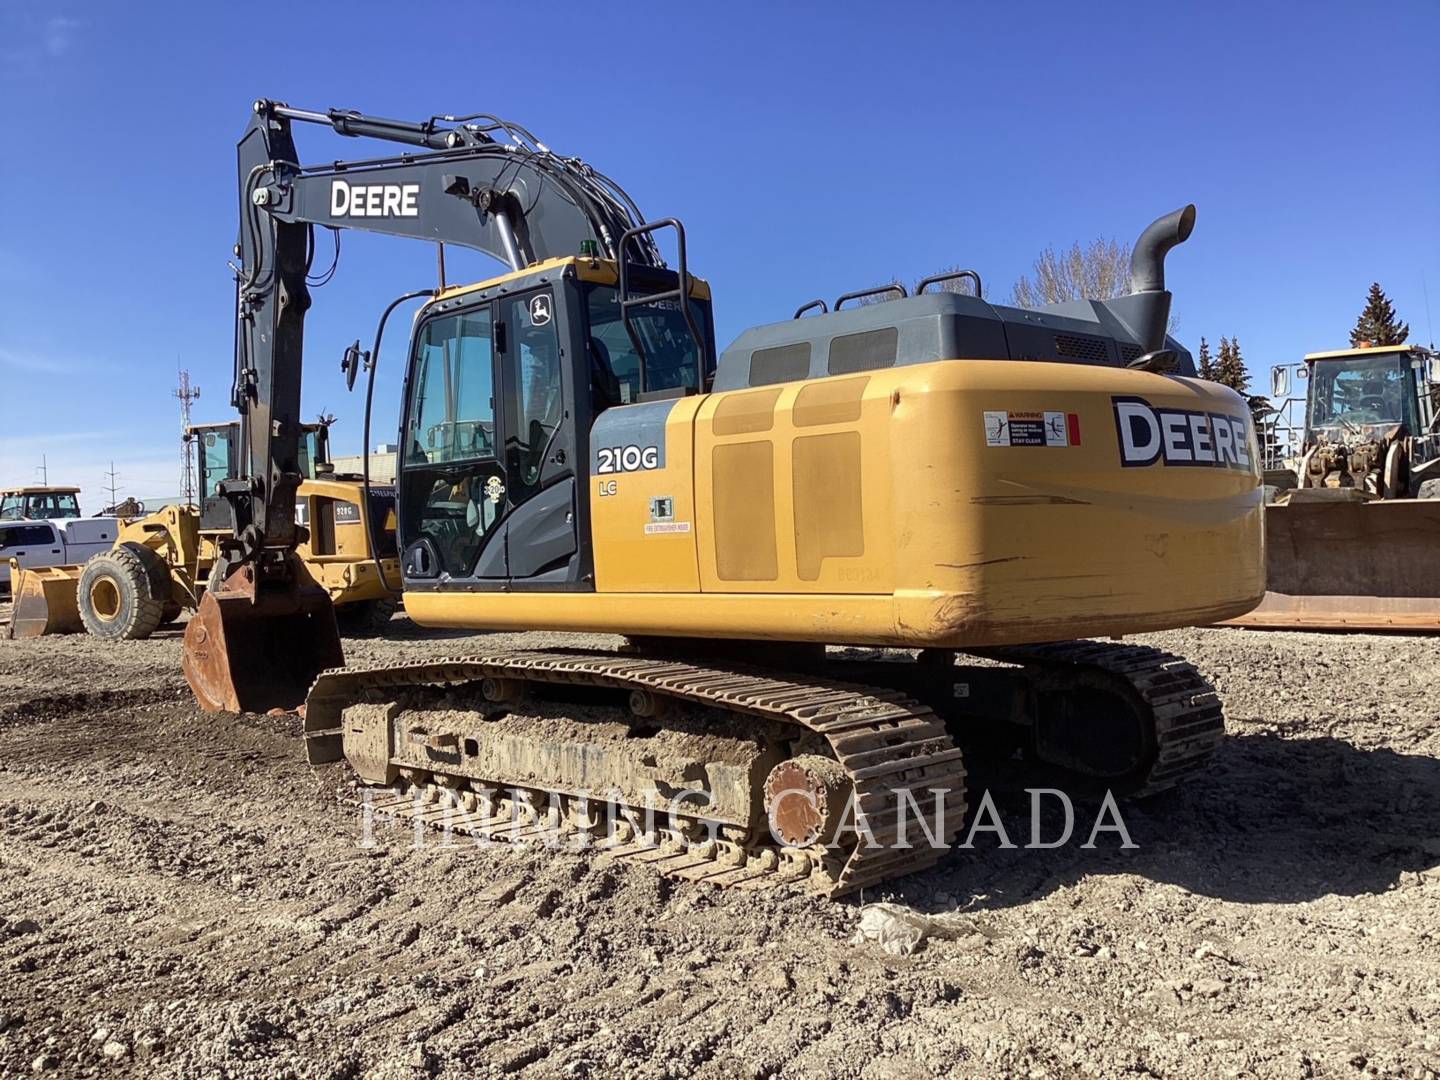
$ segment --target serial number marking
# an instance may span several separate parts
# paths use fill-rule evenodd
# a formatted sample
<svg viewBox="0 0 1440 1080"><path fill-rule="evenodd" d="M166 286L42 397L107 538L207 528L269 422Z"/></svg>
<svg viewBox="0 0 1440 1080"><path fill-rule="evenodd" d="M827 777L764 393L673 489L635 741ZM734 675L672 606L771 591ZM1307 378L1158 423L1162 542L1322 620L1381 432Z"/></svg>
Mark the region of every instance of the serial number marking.
<svg viewBox="0 0 1440 1080"><path fill-rule="evenodd" d="M659 469L659 449L655 446L641 447L633 444L621 447L598 448L598 473L603 474Z"/></svg>

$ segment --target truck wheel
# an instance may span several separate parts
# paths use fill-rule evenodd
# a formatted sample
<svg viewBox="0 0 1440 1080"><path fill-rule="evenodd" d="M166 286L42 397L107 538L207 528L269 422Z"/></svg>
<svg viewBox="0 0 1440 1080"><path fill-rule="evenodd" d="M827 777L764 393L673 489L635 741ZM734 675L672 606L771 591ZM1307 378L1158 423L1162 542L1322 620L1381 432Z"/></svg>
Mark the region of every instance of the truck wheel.
<svg viewBox="0 0 1440 1080"><path fill-rule="evenodd" d="M340 605L335 608L337 624L342 635L353 637L377 636L384 633L398 607L398 600L388 596Z"/></svg>
<svg viewBox="0 0 1440 1080"><path fill-rule="evenodd" d="M82 621L91 635L108 640L132 640L148 638L160 624L165 600L155 594L154 564L158 562L163 572L163 561L158 554L142 545L124 544L110 551L96 555L86 563L77 588L77 600Z"/></svg>

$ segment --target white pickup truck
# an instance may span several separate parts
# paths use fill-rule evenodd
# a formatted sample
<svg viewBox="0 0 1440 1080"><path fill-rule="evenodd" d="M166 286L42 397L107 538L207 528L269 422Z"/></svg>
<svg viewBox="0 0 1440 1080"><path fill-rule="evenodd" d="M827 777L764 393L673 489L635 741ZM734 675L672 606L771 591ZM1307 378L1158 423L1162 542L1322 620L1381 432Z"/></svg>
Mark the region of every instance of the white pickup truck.
<svg viewBox="0 0 1440 1080"><path fill-rule="evenodd" d="M47 520L0 521L0 595L10 593L10 559L16 559L21 567L34 567L83 564L93 555L112 549L119 530L119 522L115 517Z"/></svg>

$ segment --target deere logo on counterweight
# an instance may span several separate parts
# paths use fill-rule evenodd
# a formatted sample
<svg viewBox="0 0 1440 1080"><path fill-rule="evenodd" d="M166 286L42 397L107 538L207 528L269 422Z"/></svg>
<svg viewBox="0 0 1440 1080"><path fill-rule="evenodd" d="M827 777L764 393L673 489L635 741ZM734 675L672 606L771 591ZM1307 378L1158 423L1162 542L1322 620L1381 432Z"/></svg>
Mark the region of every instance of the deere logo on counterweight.
<svg viewBox="0 0 1440 1080"><path fill-rule="evenodd" d="M1181 409L1159 408L1139 397L1113 397L1113 403L1122 465L1128 467L1148 466L1161 461L1168 466L1225 467L1246 471L1252 468L1248 417Z"/></svg>

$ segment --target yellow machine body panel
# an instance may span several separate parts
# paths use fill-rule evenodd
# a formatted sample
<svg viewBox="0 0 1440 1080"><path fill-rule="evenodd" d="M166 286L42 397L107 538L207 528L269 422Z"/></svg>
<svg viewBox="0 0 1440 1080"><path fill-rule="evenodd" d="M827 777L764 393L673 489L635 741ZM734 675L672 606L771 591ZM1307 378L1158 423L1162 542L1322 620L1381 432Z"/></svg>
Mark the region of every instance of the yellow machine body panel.
<svg viewBox="0 0 1440 1080"><path fill-rule="evenodd" d="M327 591L333 603L339 605L383 598L389 594L386 584L397 588L400 580L400 561L392 556L382 557L386 580L380 580L370 545L371 525L361 483L355 481L306 478L298 486L296 498L305 502L305 519L309 524L309 538L297 547L297 553L314 580ZM393 535L396 523L393 508L379 525L382 532Z"/></svg>
<svg viewBox="0 0 1440 1080"><path fill-rule="evenodd" d="M596 553L596 589L604 593L699 593L700 585L697 545L694 470L694 433L697 414L709 398L690 397L679 399L667 418L665 430L666 464L661 468L592 477L592 538ZM670 515L655 515L653 504L656 499L671 499Z"/></svg>
<svg viewBox="0 0 1440 1080"><path fill-rule="evenodd" d="M1210 382L1091 365L1003 361L938 362L678 399L665 420L663 462L589 477L596 592L408 592L407 612L423 626L517 628L911 646L961 647L1138 632L1211 622L1249 611L1265 593L1261 479L1248 409L1238 394Z"/></svg>

